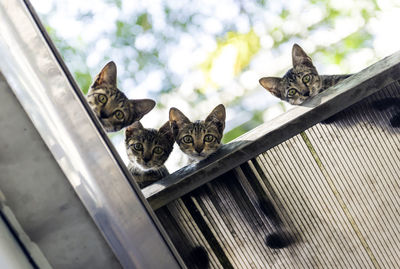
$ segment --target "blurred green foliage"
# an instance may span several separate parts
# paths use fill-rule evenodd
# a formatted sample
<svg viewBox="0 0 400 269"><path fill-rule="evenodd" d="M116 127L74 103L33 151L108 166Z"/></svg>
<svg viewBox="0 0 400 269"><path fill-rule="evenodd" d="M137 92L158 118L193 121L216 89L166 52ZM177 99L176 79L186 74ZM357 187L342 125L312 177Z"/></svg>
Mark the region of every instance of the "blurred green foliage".
<svg viewBox="0 0 400 269"><path fill-rule="evenodd" d="M196 71L201 70L206 78L204 85L195 85L192 92L196 97L184 99L194 108L211 97L206 88L216 89L220 95L229 94L229 89L215 81L211 75L215 63L227 47L233 47L237 52L233 61L233 79L240 87L239 78L243 72L252 68L252 61L267 51L276 55L282 53L282 47L306 40L318 31L335 28L336 23L342 19L361 18L358 27L348 34L339 38L333 44L323 45L317 44L311 56L318 53L324 62L340 66L347 71L345 57L358 48L370 47L374 39L370 29L366 26L371 19L375 17L380 8L375 1L356 1L352 9L339 7L330 0L317 1L313 0L300 1L300 13L290 1L277 4L272 1L259 0L251 1L233 1L229 4L238 11L238 16L231 18L217 18L214 13L214 7L201 8L199 3L184 0L181 4L168 4L168 1L158 3L162 14L155 15L151 9L140 5L127 16L118 16L114 22L115 26L99 34L103 39L108 40L110 45L104 50L101 58L97 60L99 66L89 68L87 59L96 46L97 41L81 44L78 37L73 41L61 38L61 34L47 23L52 14L41 14L46 24L46 28L84 93L86 93L91 83L92 75L97 73L105 62L116 56L122 65L117 68L124 71L119 80L132 79L135 85L142 83L150 72L159 71L160 87L150 92L150 97L156 99L160 108L167 107L162 96L176 94L185 77ZM215 41L214 49L208 53L203 62L182 73L177 73L171 69L170 57L185 36L191 36L194 48L201 45L205 37ZM243 119L239 126L232 126L223 139L228 142L263 122L263 108L242 105L237 97L221 99L233 111L246 111L249 116ZM75 19L89 23L95 19L94 11L83 12L78 11ZM121 0L103 0L110 8L114 7L123 12L125 2ZM318 11L315 19L304 18L302 13L316 8ZM205 29L204 22L209 20L218 20L216 29ZM241 99L245 99L259 89L245 88ZM148 45L137 46L138 39L145 37L151 41ZM286 70L276 69L275 73L266 75L280 75ZM286 22L292 22L297 27L287 27ZM265 42L265 37L271 38L271 43ZM54 2L53 13L57 8L57 2ZM160 27L160 17L163 21Z"/></svg>
<svg viewBox="0 0 400 269"><path fill-rule="evenodd" d="M217 41L217 47L208 57L201 66L202 71L205 73L208 78L207 80L213 84L210 77L210 73L216 60L220 57L223 51L228 47L234 48L236 52L233 67L233 71L234 75L240 74L249 64L254 55L259 51L261 47L260 43L260 39L258 35L252 30L247 33L243 34L235 32L228 32L225 37Z"/></svg>

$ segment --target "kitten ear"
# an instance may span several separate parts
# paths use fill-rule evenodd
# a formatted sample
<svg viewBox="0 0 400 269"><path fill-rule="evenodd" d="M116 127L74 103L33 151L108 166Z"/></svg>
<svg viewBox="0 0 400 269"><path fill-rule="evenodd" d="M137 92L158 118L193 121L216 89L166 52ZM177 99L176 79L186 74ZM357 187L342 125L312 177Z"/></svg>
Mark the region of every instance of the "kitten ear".
<svg viewBox="0 0 400 269"><path fill-rule="evenodd" d="M114 62L113 61L109 61L111 62L107 63L96 77L94 82L92 86L93 87L103 84L107 84L111 85L116 86L117 74L117 68Z"/></svg>
<svg viewBox="0 0 400 269"><path fill-rule="evenodd" d="M205 120L206 123L212 122L216 124L219 132L222 133L225 127L225 123L226 115L225 108L223 104L220 104L212 110L212 111L207 117Z"/></svg>
<svg viewBox="0 0 400 269"><path fill-rule="evenodd" d="M140 120L143 116L149 112L155 107L156 103L154 100L148 99L132 99L134 100L129 100L129 102L131 106L131 110L134 113L135 117L134 117L136 121Z"/></svg>
<svg viewBox="0 0 400 269"><path fill-rule="evenodd" d="M125 130L125 138L127 138L131 136L135 130L139 130L143 129L143 125L138 121L135 121L134 123L128 126Z"/></svg>
<svg viewBox="0 0 400 269"><path fill-rule="evenodd" d="M169 120L171 129L175 138L178 134L180 127L181 129L183 125L186 124L190 123L190 121L181 111L174 107L171 107L169 113Z"/></svg>
<svg viewBox="0 0 400 269"><path fill-rule="evenodd" d="M282 79L281 78L273 77L264 77L260 79L259 82L264 88L270 92L275 96L279 98L282 98L282 96L280 88Z"/></svg>
<svg viewBox="0 0 400 269"><path fill-rule="evenodd" d="M294 44L292 50L292 61L293 67L297 66L298 65L307 65L305 66L313 67L313 64L311 59L298 44Z"/></svg>
<svg viewBox="0 0 400 269"><path fill-rule="evenodd" d="M171 140L173 141L174 139L170 124L170 123L168 120L162 127L161 126L159 130L157 131L164 136L165 136L169 139L167 140Z"/></svg>

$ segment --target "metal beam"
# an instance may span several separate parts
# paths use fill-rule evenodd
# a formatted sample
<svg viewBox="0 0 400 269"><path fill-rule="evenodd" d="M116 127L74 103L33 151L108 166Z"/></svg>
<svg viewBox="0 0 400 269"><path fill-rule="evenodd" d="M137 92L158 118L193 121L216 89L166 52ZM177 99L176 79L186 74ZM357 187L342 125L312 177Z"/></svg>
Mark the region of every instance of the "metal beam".
<svg viewBox="0 0 400 269"><path fill-rule="evenodd" d="M43 28L28 1L16 0L0 1L0 69L23 107L70 183L124 268L180 268L184 266L161 226L137 186L131 186L127 179L131 176L95 116L86 103L83 96Z"/></svg>

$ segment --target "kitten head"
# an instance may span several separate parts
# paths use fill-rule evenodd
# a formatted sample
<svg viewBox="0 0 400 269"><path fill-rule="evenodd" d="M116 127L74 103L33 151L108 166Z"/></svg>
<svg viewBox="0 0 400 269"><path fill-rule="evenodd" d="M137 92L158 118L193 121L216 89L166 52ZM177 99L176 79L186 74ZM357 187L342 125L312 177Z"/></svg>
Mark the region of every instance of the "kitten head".
<svg viewBox="0 0 400 269"><path fill-rule="evenodd" d="M171 128L175 139L181 150L191 158L197 161L204 159L214 152L220 147L225 125L225 107L221 104L216 107L213 110L204 121L198 121L192 122L180 111L176 108L171 108L169 114Z"/></svg>
<svg viewBox="0 0 400 269"><path fill-rule="evenodd" d="M306 100L318 94L322 86L322 82L313 64L311 59L298 44L294 44L292 50L292 56L293 68L288 71L282 78L272 77L264 77L259 80L260 84L274 95L282 100L286 101L294 105L298 105L302 103Z"/></svg>
<svg viewBox="0 0 400 269"><path fill-rule="evenodd" d="M86 98L91 108L99 119L107 132L111 132L118 131L123 128L142 118L142 117L155 107L155 103L152 99L131 100L126 97L124 93L119 90L116 85L116 81L117 71L115 63L111 61L106 65L96 77L90 89Z"/></svg>
<svg viewBox="0 0 400 269"><path fill-rule="evenodd" d="M174 141L169 122L167 122L158 130L144 128L140 122L136 121L125 129L125 143L128 157L131 162L135 163L143 170L148 170L157 169L163 165L168 158L173 148Z"/></svg>

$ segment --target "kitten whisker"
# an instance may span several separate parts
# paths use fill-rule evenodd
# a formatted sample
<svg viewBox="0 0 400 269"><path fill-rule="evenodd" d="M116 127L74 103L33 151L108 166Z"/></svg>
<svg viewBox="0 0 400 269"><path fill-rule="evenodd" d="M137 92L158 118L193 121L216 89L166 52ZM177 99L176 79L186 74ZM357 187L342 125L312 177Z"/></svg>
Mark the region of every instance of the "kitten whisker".
<svg viewBox="0 0 400 269"><path fill-rule="evenodd" d="M170 173L164 165L170 154L172 152L174 141L169 123L167 122L158 130L144 128L139 122L135 122L127 128L125 132L125 144L127 153L129 160L128 168L136 182L138 183L140 188L142 188L159 180Z"/></svg>
<svg viewBox="0 0 400 269"><path fill-rule="evenodd" d="M223 132L225 125L225 118L226 116L225 107L221 104L212 110L212 112L207 116L205 120L199 120L192 122L179 110L176 108L171 108L169 114L170 124L173 131L175 140L182 152L187 155L189 159L189 163L196 162L203 160L213 153L217 151L221 145L221 140L223 136Z"/></svg>

